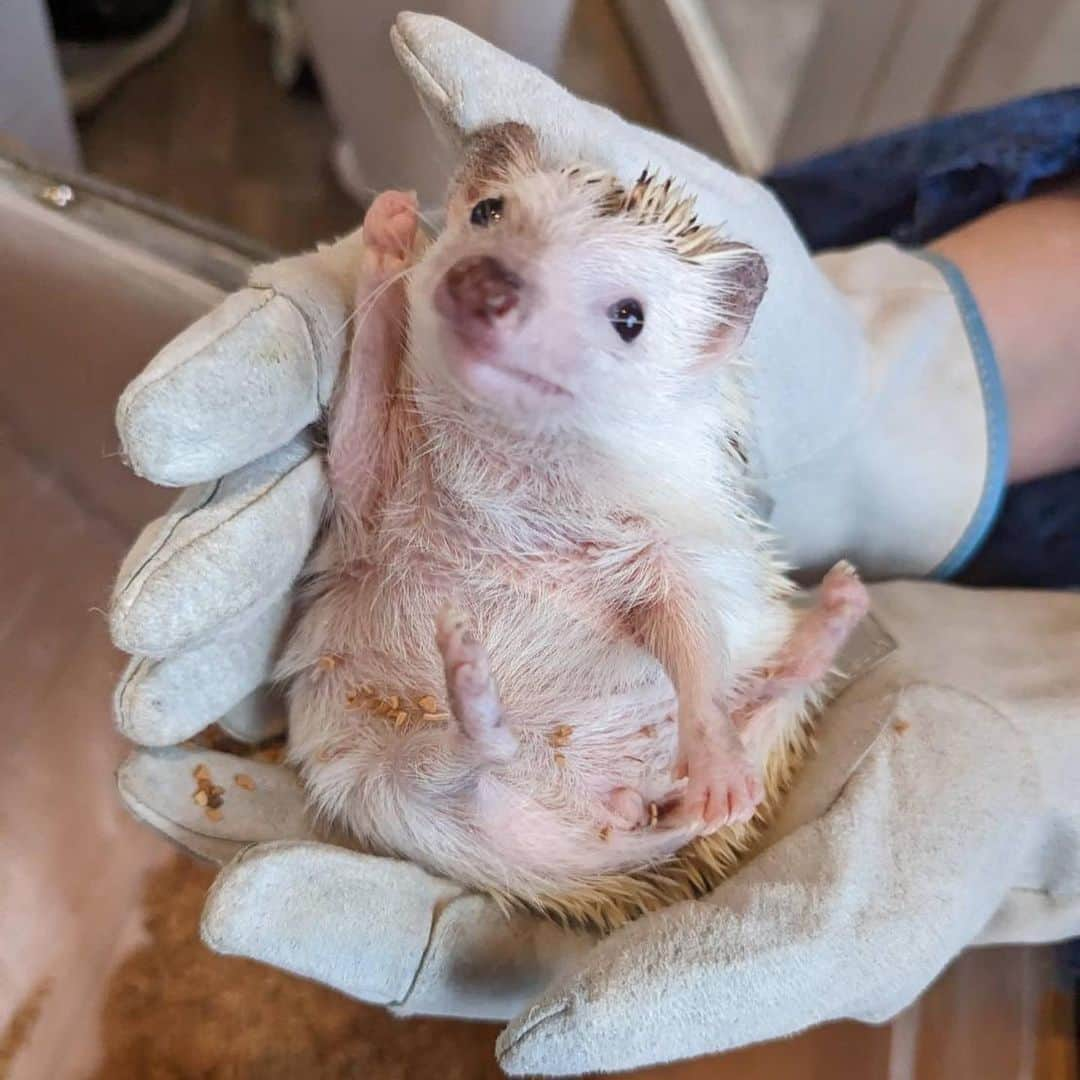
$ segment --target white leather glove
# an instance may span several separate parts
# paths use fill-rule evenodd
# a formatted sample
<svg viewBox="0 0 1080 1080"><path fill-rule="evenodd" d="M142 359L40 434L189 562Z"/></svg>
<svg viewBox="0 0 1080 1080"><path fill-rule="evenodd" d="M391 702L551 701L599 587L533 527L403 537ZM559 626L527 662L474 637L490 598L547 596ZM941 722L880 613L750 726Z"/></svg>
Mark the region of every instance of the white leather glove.
<svg viewBox="0 0 1080 1080"><path fill-rule="evenodd" d="M491 902L407 863L348 851L312 840L296 781L285 769L195 748L141 751L120 772L121 793L135 813L198 853L226 864L208 898L202 932L211 948L262 960L402 1012L513 1020L497 1044L501 1065L512 1074L561 1075L635 1067L782 1036L830 1019L885 1020L909 1004L960 950L972 943L1051 940L1080 932L1080 595L964 590L942 585L905 582L870 587L878 628L868 624L844 659L856 675L819 720L819 750L802 771L766 841L767 849L711 895L646 917L599 941L523 914L506 919ZM200 764L225 791L214 821L192 797Z"/></svg>
<svg viewBox="0 0 1080 1080"><path fill-rule="evenodd" d="M360 230L331 246L255 270L250 287L234 294L167 345L123 393L117 412L117 425L127 460L137 473L162 485L190 485L169 513L146 527L121 567L112 600L110 625L115 645L134 656L115 693L116 716L122 732L144 745L167 745L184 740L216 720L240 739L256 739L281 726L257 690L269 677L291 603L291 591L319 527L327 489L321 463L306 430L326 408L348 340L347 326L364 251Z"/></svg>
<svg viewBox="0 0 1080 1080"><path fill-rule="evenodd" d="M550 985L545 1007L511 1027L501 1046L507 1069L551 1072L638 1064L781 1034L831 1016L880 1016L907 1000L999 910L1005 928L1020 910L1008 889L1026 882L1033 907L1007 936L1075 927L1076 868L1066 855L1075 836L1075 720L1076 682L1056 646L1076 639L1076 598L1000 598L908 585L874 591L899 609L884 620L903 647L846 692L825 718L825 743L790 803L800 827L711 898L640 922L600 945L523 916L504 922L488 902L404 863L352 853L313 841L292 776L271 766L183 748L140 752L121 771L121 793L136 813L196 851L228 864L208 902L203 932L213 948L257 957L403 1011L509 1018ZM752 450L760 482L793 558L808 567L848 554L869 573L926 572L969 539L993 486L983 482L1001 458L977 328L937 268L882 244L812 262L775 200L762 189L677 145L573 99L545 79L441 19L403 15L395 46L424 99L450 134L509 117L532 123L553 163L583 156L632 176L646 164L681 176L699 192L703 218L726 221L732 236L756 244L770 261L771 284L751 337L760 445ZM356 234L330 247L256 271L252 283L167 346L125 393L117 415L121 438L135 471L161 484L195 484L171 513L147 528L121 570L111 617L115 641L135 656L117 692L118 723L131 738L151 748L178 743L217 718L241 738L268 732L260 695L326 495L321 463L304 432L326 406L345 347L363 245ZM192 798L199 763L226 789L218 821ZM968 669L976 656L1026 664L1031 682L991 693L1010 668ZM1049 716L1074 752L1057 759L1024 726ZM609 975L630 965L637 981L619 990ZM941 629L984 638L959 647Z"/></svg>

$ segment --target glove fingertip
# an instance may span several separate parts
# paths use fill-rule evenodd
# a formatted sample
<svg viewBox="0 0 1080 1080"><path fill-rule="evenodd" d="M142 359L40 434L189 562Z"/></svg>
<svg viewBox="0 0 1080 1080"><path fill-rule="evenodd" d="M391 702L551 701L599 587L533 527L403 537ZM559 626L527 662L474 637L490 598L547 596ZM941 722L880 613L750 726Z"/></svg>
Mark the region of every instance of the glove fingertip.
<svg viewBox="0 0 1080 1080"><path fill-rule="evenodd" d="M240 851L218 874L206 896L199 924L200 937L204 944L213 951L222 955L236 955L243 952L235 929L238 915L246 911L245 888L251 876L246 871L249 858L257 859L260 848L274 846L269 845L253 845Z"/></svg>
<svg viewBox="0 0 1080 1080"><path fill-rule="evenodd" d="M500 1066L509 1076L564 1075L579 1072L580 1061L560 1059L573 1057L573 1050L579 1040L574 1037L570 1022L574 1009L573 1003L564 997L534 1005L524 1015L501 1032L496 1042L495 1053Z"/></svg>
<svg viewBox="0 0 1080 1080"><path fill-rule="evenodd" d="M136 474L159 485L174 487L210 481L262 457L287 442L319 416L319 374L311 333L303 314L289 298L268 287L249 287L233 294L166 345L121 393L116 412L116 424L125 460Z"/></svg>
<svg viewBox="0 0 1080 1080"><path fill-rule="evenodd" d="M391 45L398 61L413 83L414 87L424 103L434 107L442 121L453 128L458 127L450 96L417 54L414 45L422 33L425 20L436 20L438 16L425 16L406 11L398 14L390 32Z"/></svg>

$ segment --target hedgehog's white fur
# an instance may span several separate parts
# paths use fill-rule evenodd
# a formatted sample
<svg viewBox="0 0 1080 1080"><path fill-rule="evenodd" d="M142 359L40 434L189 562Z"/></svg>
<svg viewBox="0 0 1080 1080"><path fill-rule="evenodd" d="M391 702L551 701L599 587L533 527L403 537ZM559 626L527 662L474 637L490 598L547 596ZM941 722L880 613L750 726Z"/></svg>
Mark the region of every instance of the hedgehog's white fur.
<svg viewBox="0 0 1080 1080"><path fill-rule="evenodd" d="M672 858L688 836L660 829L605 830L601 798L620 784L660 801L670 793L677 702L657 660L631 641L615 613L635 602L661 601L676 584L646 556L666 544L672 565L687 568L712 619L717 679L733 696L776 656L792 629L788 586L765 529L752 515L737 446L748 424L738 356L725 352L719 328L739 318L733 281L747 250L693 221L693 205L670 184L645 175L630 189L585 166L550 173L520 160L493 176L463 183L445 232L409 276L410 340L406 363L390 378L377 497L359 513L339 498L313 562L308 601L279 672L290 680L290 749L319 811L371 849L401 855L470 885L561 916L609 926L657 904L713 884L754 835L754 824L723 831ZM465 391L446 360L431 295L452 262L493 246L527 273L539 306L518 342L520 364L574 390L568 400L518 399L513 389L487 397ZM479 761L444 707L443 669L434 642L433 615L449 597L467 612L487 649L519 752L507 765ZM794 693L776 703L771 727L751 749L775 797L802 745L809 693ZM610 329L603 310L618 295L644 296L649 331L628 347ZM498 232L469 229L464 201L495 185L507 204ZM415 704L430 695L441 705L433 721Z"/></svg>

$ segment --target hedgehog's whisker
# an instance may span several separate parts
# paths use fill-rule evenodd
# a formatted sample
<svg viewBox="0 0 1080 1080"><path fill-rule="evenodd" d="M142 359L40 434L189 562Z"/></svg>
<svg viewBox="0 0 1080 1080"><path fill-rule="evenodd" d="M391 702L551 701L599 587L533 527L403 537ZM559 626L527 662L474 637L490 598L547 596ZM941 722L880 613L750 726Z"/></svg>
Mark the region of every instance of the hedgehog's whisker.
<svg viewBox="0 0 1080 1080"><path fill-rule="evenodd" d="M388 289L411 273L413 267L409 266L393 275L384 282L355 309L332 334L332 338L338 337L355 319L360 319L357 328L362 324L363 320L371 311L379 299Z"/></svg>

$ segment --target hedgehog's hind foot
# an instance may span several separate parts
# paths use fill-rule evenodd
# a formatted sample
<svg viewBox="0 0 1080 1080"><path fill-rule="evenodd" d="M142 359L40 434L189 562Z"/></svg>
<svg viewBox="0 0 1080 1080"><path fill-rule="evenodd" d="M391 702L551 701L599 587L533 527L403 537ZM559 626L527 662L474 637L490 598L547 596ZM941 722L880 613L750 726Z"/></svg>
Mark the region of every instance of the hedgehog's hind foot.
<svg viewBox="0 0 1080 1080"><path fill-rule="evenodd" d="M438 614L436 640L443 659L450 710L463 736L483 762L502 763L512 760L518 749L517 739L506 724L501 701L491 672L487 651L471 631L464 616L450 607L444 607Z"/></svg>

